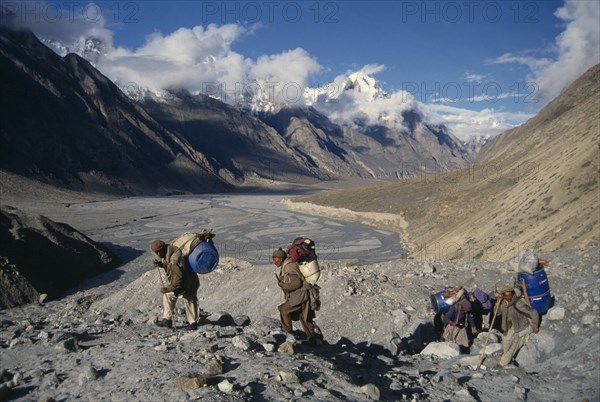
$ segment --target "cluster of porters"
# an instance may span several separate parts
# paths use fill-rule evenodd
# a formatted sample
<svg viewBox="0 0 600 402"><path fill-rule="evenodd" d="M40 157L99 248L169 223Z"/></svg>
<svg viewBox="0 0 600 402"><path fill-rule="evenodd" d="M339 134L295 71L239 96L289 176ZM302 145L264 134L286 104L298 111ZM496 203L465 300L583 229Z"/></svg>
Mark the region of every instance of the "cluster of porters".
<svg viewBox="0 0 600 402"><path fill-rule="evenodd" d="M439 341L455 342L467 351L473 339L484 329L483 316L488 315L489 330L495 328L503 332L503 353L498 364L503 367L513 362L518 352L527 342L531 334L539 332L540 315L546 312L550 306L550 296L547 278L544 271L547 261L540 259L532 252L524 252L519 257L519 273L515 286L503 288L500 292L487 293L477 288L470 292L461 287L455 289L447 288L432 295L431 300L435 312L434 323ZM201 233L185 233L168 244L161 240L153 240L149 248L158 257L153 263L155 268L164 268L169 283L165 286L159 270L163 297L163 318L157 322L157 326L174 328L174 308L179 297L183 299L188 329L195 331L198 327L199 310L197 294L199 283L198 274L210 273L218 264L218 253L212 241L214 234L206 230ZM293 321L300 321L305 335L305 343L313 346L322 343L322 334L314 321L316 312L320 307L318 279L320 274L314 242L307 238L296 238L287 250L280 248L272 253L272 262L280 270L275 276L277 285L282 289L285 301L278 306L282 330L293 336Z"/></svg>
<svg viewBox="0 0 600 402"><path fill-rule="evenodd" d="M544 268L548 265L548 260L540 259L531 250L520 254L518 258L518 275L513 284L502 289L487 293L478 288L469 291L461 286L457 288L446 288L430 296L435 313L434 324L438 341L453 342L459 345L462 351L468 351L473 339L484 330L484 316L488 317L487 321L488 332L494 329L502 332L503 353L498 363L501 367L517 364L515 360L517 354L528 342L532 333L538 333L541 315L547 312L552 302L548 281Z"/></svg>

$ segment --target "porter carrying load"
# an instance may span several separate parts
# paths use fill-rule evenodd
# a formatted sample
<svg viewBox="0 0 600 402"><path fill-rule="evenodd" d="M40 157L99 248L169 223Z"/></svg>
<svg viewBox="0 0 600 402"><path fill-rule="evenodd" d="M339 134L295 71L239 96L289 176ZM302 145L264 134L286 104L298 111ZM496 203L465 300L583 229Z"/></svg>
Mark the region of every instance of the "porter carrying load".
<svg viewBox="0 0 600 402"><path fill-rule="evenodd" d="M548 265L548 261L539 258L531 251L527 251L520 254L518 260L518 269L517 280L518 284L527 298L530 306L535 309L538 313L543 314L547 312L551 305L551 297L548 279L544 267Z"/></svg>
<svg viewBox="0 0 600 402"><path fill-rule="evenodd" d="M432 307L435 313L444 313L448 311L452 305L461 300L461 299L465 294L465 289L461 286L455 289L451 288L447 288L436 293L431 295L431 299Z"/></svg>
<svg viewBox="0 0 600 402"><path fill-rule="evenodd" d="M291 246L287 249L288 258L293 262L297 263L302 274L307 282L312 285L315 285L320 276L320 268L317 259L315 242L309 238L301 237L297 237L293 242Z"/></svg>
<svg viewBox="0 0 600 402"><path fill-rule="evenodd" d="M219 258L218 252L212 240L215 235L211 230L205 230L201 233L187 232L172 241L171 245L179 248L182 252L183 256L187 258L190 266L195 273L199 274L205 274L213 271L218 266Z"/></svg>

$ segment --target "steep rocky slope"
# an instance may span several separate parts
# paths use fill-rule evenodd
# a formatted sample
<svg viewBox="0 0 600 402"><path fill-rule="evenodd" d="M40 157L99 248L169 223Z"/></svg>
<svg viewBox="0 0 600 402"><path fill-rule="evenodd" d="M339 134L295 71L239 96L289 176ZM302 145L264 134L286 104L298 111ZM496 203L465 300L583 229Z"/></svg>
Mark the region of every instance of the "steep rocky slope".
<svg viewBox="0 0 600 402"><path fill-rule="evenodd" d="M443 127L429 124L418 111L414 110L402 112L402 118L406 126L402 129L394 126L389 127L383 124L367 126L360 129L334 123L323 114L310 106L309 108L284 108L274 115L262 115L262 119L277 130L286 140L289 146L306 157L321 170L338 178L351 177L359 177L377 179L393 179L417 176L429 171L435 171L438 166L448 169L464 167L472 159L463 145Z"/></svg>
<svg viewBox="0 0 600 402"><path fill-rule="evenodd" d="M94 276L120 265L121 261L115 254L68 225L55 222L43 216L30 215L14 208L4 207L0 211L0 286L2 295L0 299L0 308L12 307L36 301L38 294L44 293L51 298L55 298L84 279Z"/></svg>
<svg viewBox="0 0 600 402"><path fill-rule="evenodd" d="M196 149L201 150L218 170L220 176L234 184L263 184L273 181L307 183L334 177L335 173L322 170L311 161L309 156L295 152L275 130L255 117L234 107L201 94L193 96L185 91L174 91L172 98L157 100L147 96L140 103L145 110L164 126L186 139Z"/></svg>
<svg viewBox="0 0 600 402"><path fill-rule="evenodd" d="M129 257L122 267L87 280L60 300L3 310L0 322L0 398L15 400L177 400L230 401L257 400L362 401L371 400L448 401L528 400L533 401L596 400L600 397L598 357L599 353L600 265L598 247L538 253L551 262L546 269L554 305L542 319L539 332L517 358L520 367L495 368L501 348L501 334L492 330L482 368L475 370L487 333L474 340L469 354L460 354L457 345L434 341L430 295L447 285L489 290L511 284L516 271L510 263L479 260L455 261L393 257L383 260L396 247L394 243L381 244L375 230L343 222L295 214L280 207L273 196L225 196L134 198L104 202L46 206L49 216L68 216L72 225L86 228L92 238L102 239ZM154 237L172 238L181 231L214 224L222 259L217 270L201 277L199 294L202 317L198 331L187 331L180 327L185 313L177 309L178 330L167 330L153 325L162 312L159 280L147 246ZM273 275L276 270L265 254L255 254L259 246L269 250L288 241L291 234L303 228L315 234L322 271L320 280L322 305L316 317L326 342L314 348L282 335L279 327L277 306L283 298ZM378 263L360 263L360 255Z"/></svg>
<svg viewBox="0 0 600 402"><path fill-rule="evenodd" d="M0 168L27 177L58 186L91 192L124 194L222 191L229 187L216 174L204 156L185 141L165 129L120 91L117 86L100 73L85 60L72 53L62 58L43 45L31 32L14 32L0 26L0 73L4 78L0 85L2 96L0 102Z"/></svg>
<svg viewBox="0 0 600 402"><path fill-rule="evenodd" d="M326 340L321 346L310 347L281 334L276 308L281 296L272 276L273 267L226 259L215 272L202 276L200 294L203 313L198 331L161 329L153 324L162 310L156 274L143 269L151 260L149 252L127 266L141 274L131 283L107 283L99 277L61 301L4 311L0 327L0 357L3 361L1 396L15 400L71 399L132 400L274 401L283 400L308 401L448 401L528 400L534 401L595 400L600 396L598 382L599 327L598 248L583 251L567 250L542 255L551 261L548 273L556 305L542 320L540 331L518 357L519 367L500 369L494 367L501 349L499 332L493 331L486 349L487 358L481 368L475 371L487 333L475 339L469 354L460 354L455 344L434 342L429 299L431 292L446 284L492 289L495 283L508 283L514 271L505 263L397 260L384 263L352 266L340 261L323 261L322 306L317 318ZM181 324L182 311L176 316Z"/></svg>

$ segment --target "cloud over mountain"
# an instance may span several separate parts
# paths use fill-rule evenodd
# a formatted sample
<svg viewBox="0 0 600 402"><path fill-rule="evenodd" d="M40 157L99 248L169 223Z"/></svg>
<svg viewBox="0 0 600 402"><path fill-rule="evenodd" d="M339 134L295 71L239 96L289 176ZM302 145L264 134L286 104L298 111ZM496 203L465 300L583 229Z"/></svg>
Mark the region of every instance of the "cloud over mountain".
<svg viewBox="0 0 600 402"><path fill-rule="evenodd" d="M313 89L308 92L316 94L313 100L312 106L329 117L334 122L357 128L364 126L383 124L389 126L404 125L401 116L403 111L417 108L418 106L411 94L405 91L398 91L388 95L371 75L384 71L385 65L366 65L358 71L339 75L330 83L321 88Z"/></svg>
<svg viewBox="0 0 600 402"><path fill-rule="evenodd" d="M255 60L233 50L231 45L245 36L252 35L255 29L260 29L260 24L245 26L233 23L220 25L210 24L205 27L198 25L191 28L181 27L170 33L154 32L146 36L144 44L135 50L113 45L113 34L107 17L100 11L91 19L92 12L86 8L61 10L51 3L26 1L18 6L16 16L9 22L13 27L29 29L61 56L71 53L77 53L81 55L93 45L89 40L93 38L96 44L101 44L94 51L99 54L91 60L96 67L121 87L134 86L153 89L186 89L191 92L208 94L232 104L239 103L246 86L258 83L277 90L274 94L276 100L283 101L281 89L291 86L305 88L308 75L320 72L321 66L307 51L299 47L283 50L279 53L259 55ZM54 13L61 18L50 18ZM81 7L77 3L69 7Z"/></svg>
<svg viewBox="0 0 600 402"><path fill-rule="evenodd" d="M243 36L251 34L252 30L237 24L228 24L220 26L211 24L206 27L180 28L169 34L154 33L148 36L144 45L138 49L110 48L97 64L98 68L122 86L133 85L155 89L184 88L191 92L208 94L231 104L238 104L247 87L252 84L261 83L261 90L269 86L275 88L274 95L276 100L283 102L281 91L291 84L303 88L309 75L318 72L321 67L316 60L302 48L285 50L278 54L262 55L253 60L231 49L232 44Z"/></svg>
<svg viewBox="0 0 600 402"><path fill-rule="evenodd" d="M491 108L485 108L479 111L438 104L440 105L428 105L424 109L426 113L426 118L434 123L443 124L451 128L454 133L462 140L467 140L472 137L484 137L489 135L493 136L515 127L534 116L527 113L517 113L505 112Z"/></svg>
<svg viewBox="0 0 600 402"><path fill-rule="evenodd" d="M406 109L417 108L425 115L451 129L456 136L464 140L475 135L494 135L522 123L534 114L508 112L495 101L520 96L507 92L486 94L465 99L473 106L453 107L446 104L455 102L441 94L437 102L429 103L404 89L386 92L376 83L369 84L372 90L367 92L344 87L354 73L367 78L363 85L387 67L381 64L369 64L337 76L333 81L320 88L309 88L308 83L330 67L322 65L308 50L293 43L277 52L250 57L233 47L236 43L250 39L256 31L265 28L260 24L242 25L238 23L210 24L205 26L181 27L170 32L155 32L148 35L142 45L134 49L114 45L114 36L118 29L106 14L95 15L93 3L82 5L85 12L68 12L68 18L30 18L23 12L17 22L20 27L29 28L60 54L75 52L93 62L96 67L130 94L140 90L185 89L193 93L203 93L231 104L256 110L276 112L278 104L297 105L312 105L334 121L350 125L379 123L402 124L400 116ZM600 42L597 21L600 17L599 2L566 0L565 4L554 13L565 25L565 30L557 37L553 49L543 49L544 57L529 53L505 53L492 60L491 64L519 63L528 66L532 74L526 78L536 84L535 94L541 106L588 68L600 61ZM50 2L22 2L28 10L41 9ZM465 79L477 81L484 76L471 71ZM57 6L47 6L46 14L52 14ZM397 80L410 80L409 76ZM556 56L548 56L548 50Z"/></svg>

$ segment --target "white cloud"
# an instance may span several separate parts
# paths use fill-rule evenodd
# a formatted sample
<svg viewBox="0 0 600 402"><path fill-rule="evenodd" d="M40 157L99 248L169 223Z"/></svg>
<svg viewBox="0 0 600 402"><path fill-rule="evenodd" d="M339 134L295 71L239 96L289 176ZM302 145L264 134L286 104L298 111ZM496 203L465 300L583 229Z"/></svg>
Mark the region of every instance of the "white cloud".
<svg viewBox="0 0 600 402"><path fill-rule="evenodd" d="M106 28L106 21L101 12L93 21L89 18L95 8L92 2L85 6L88 12L72 9L62 10L63 18L51 20L47 18L24 18L25 11L37 10L37 14L42 15L57 10L60 4L34 1L23 3L17 11L19 27L32 30L58 53L64 55L68 52L84 53L86 40L91 37L99 39L103 42L102 56L97 57L98 51L91 60L101 72L122 87L141 87L155 90L184 88L193 93L207 93L234 105L250 83L261 85L268 83L276 89L275 101L282 100L282 90L288 90L288 99L297 88L304 88L309 75L319 72L321 68L317 60L301 48L286 50L277 54L263 55L254 60L232 50L232 44L241 38L253 34L261 23L248 27L236 24L183 27L166 34L155 32L147 36L143 45L136 49L113 47L113 32ZM303 101L301 90L297 100Z"/></svg>
<svg viewBox="0 0 600 402"><path fill-rule="evenodd" d="M532 70L538 70L547 66L553 62L550 59L546 58L539 59L532 56L518 56L511 53L506 53L490 61L491 64L502 64L515 63L522 64L528 66Z"/></svg>
<svg viewBox="0 0 600 402"><path fill-rule="evenodd" d="M101 71L119 84L134 83L140 86L159 89L178 88L185 88L192 92L204 92L208 89L212 90L219 84L224 85L223 90L234 90L237 84L244 82L247 70L252 61L231 50L231 44L247 32L243 27L233 24L220 26L210 25L205 29L199 25L190 29L181 28L168 35L157 33L148 36L144 45L134 51L124 48L110 49L104 58L100 59L98 66Z"/></svg>
<svg viewBox="0 0 600 402"><path fill-rule="evenodd" d="M526 65L530 68L531 74L527 79L536 83L538 87L541 98L544 104L557 96L562 90L587 70L600 62L600 29L598 23L600 19L600 2L594 1L566 0L564 6L555 11L555 16L565 22L565 29L556 39L553 49L556 54L555 59L529 57L510 54L505 54L492 61L496 63L518 63Z"/></svg>
<svg viewBox="0 0 600 402"><path fill-rule="evenodd" d="M119 84L133 82L141 86L161 89L184 88L193 93L199 92L211 95L232 104L238 103L245 90L258 88L262 95L272 101L280 101L292 99L302 100L300 88L304 88L309 75L320 71L321 67L314 57L310 56L304 49L298 48L271 55L263 55L254 60L232 50L231 46L235 41L252 32L236 24L227 24L222 26L210 25L205 29L199 25L190 29L182 27L169 35L155 34L148 36L145 44L137 50L115 49L109 52L104 60L99 61L98 68Z"/></svg>
<svg viewBox="0 0 600 402"><path fill-rule="evenodd" d="M403 122L400 114L404 111L416 107L413 95L405 91L399 91L389 94L384 91L370 75L384 70L386 66L368 64L356 72L350 72L337 76L333 82L321 88L308 91L320 95L308 103L337 123L357 127L362 125L385 124L391 126L402 126Z"/></svg>
<svg viewBox="0 0 600 402"><path fill-rule="evenodd" d="M486 108L479 111L472 110L443 105L427 105L422 109L429 120L435 123L443 124L450 128L453 134L461 140L466 140L474 136L494 136L521 124L534 115L526 113L515 113L498 111L492 108Z"/></svg>
<svg viewBox="0 0 600 402"><path fill-rule="evenodd" d="M147 36L144 44L136 49L113 47L113 32L106 28L104 18L93 22L75 19L66 23L45 23L38 21L29 27L39 36L69 44L76 43L80 46L90 35L105 41L105 54L96 60L97 68L122 87L139 86L154 89L184 88L193 93L199 92L212 95L234 105L246 89L263 96L255 104L259 107L268 101L311 104L336 122L352 125L361 124L384 124L392 126L403 126L402 111L417 109L434 122L446 124L458 138L465 139L471 136L496 134L524 121L529 115L504 113L491 109L475 111L437 104L432 105L418 102L410 92L400 90L387 94L372 77L386 69L383 64L367 64L356 72L349 71L336 77L333 82L322 88L306 89L307 78L323 69L305 49L297 48L251 59L233 50L232 45L241 38L252 34L258 26L244 27L238 24L213 25L182 28L166 34L156 32ZM469 81L482 81L484 76L469 71L464 77ZM544 61L526 60L533 68L542 69ZM351 75L355 81L351 90L345 90ZM497 61L508 62L512 56L504 55ZM486 97L470 100L474 102L490 100ZM560 12L567 18L572 9ZM451 99L440 99L441 104ZM564 38L569 44L573 39Z"/></svg>
<svg viewBox="0 0 600 402"><path fill-rule="evenodd" d="M493 94L483 94L475 96L467 100L471 102L495 102L499 100L513 97L516 95L509 93L503 93L497 92Z"/></svg>
<svg viewBox="0 0 600 402"><path fill-rule="evenodd" d="M445 104L449 103L468 102L472 103L481 102L494 103L500 100L504 99L527 96L526 95L506 93L502 93L498 91L493 92L493 94L491 90L490 93L485 93L480 95L474 96L467 98L455 98L441 97L437 96L432 99L432 103L440 103Z"/></svg>
<svg viewBox="0 0 600 402"><path fill-rule="evenodd" d="M334 122L360 129L361 125L383 124L394 127L403 128L402 112L409 110L417 110L424 115L426 120L434 124L443 124L457 137L462 140L467 140L474 136L493 136L521 124L534 115L523 113L514 113L499 111L492 108L487 108L477 111L440 104L427 104L417 101L411 93L403 91L399 91L389 94L380 89L376 82L364 77L366 71L383 71L384 65L374 70L369 65L355 73L347 73L336 77L333 84L328 89L314 90L321 94L314 103L313 107L325 114ZM343 90L351 81L350 76L365 85L359 88L354 82L350 89ZM474 97L470 102L490 101L490 97ZM498 94L495 98L503 99L511 95ZM448 99L441 99L440 101L459 101Z"/></svg>
<svg viewBox="0 0 600 402"><path fill-rule="evenodd" d="M190 29L184 28L180 28L168 35L164 36L158 32L147 36L145 45L138 49L135 53L140 56L145 56L170 60L185 65L191 65L201 61L208 56L217 57L222 57L227 55L231 51L230 47L233 42L245 33L245 29L241 26L232 24L220 26L210 24L205 30L202 26L196 26Z"/></svg>
<svg viewBox="0 0 600 402"><path fill-rule="evenodd" d="M92 3L87 4L84 9L74 9L74 3L67 3L69 7L61 9L61 4L27 0L18 2L2 2L2 6L13 13L13 18L1 21L14 28L32 30L38 37L53 40L57 40L69 45L78 44L88 36L93 36L99 39L109 47L113 45L113 32L106 28L106 20L99 7ZM67 49L71 51L75 49Z"/></svg>
<svg viewBox="0 0 600 402"><path fill-rule="evenodd" d="M249 68L248 77L252 82L256 82L260 87L262 92L271 92L262 94L271 101L289 103L304 103L303 93L306 86L307 80L309 75L320 71L321 67L316 60L307 53L304 49L296 48L297 49L285 51L279 54L260 56Z"/></svg>
<svg viewBox="0 0 600 402"><path fill-rule="evenodd" d="M368 64L364 66L358 71L366 75L372 75L376 74L385 70L385 65L379 64Z"/></svg>
<svg viewBox="0 0 600 402"><path fill-rule="evenodd" d="M465 80L469 82L480 82L484 80L484 76L480 74L468 72L466 72L464 76Z"/></svg>

